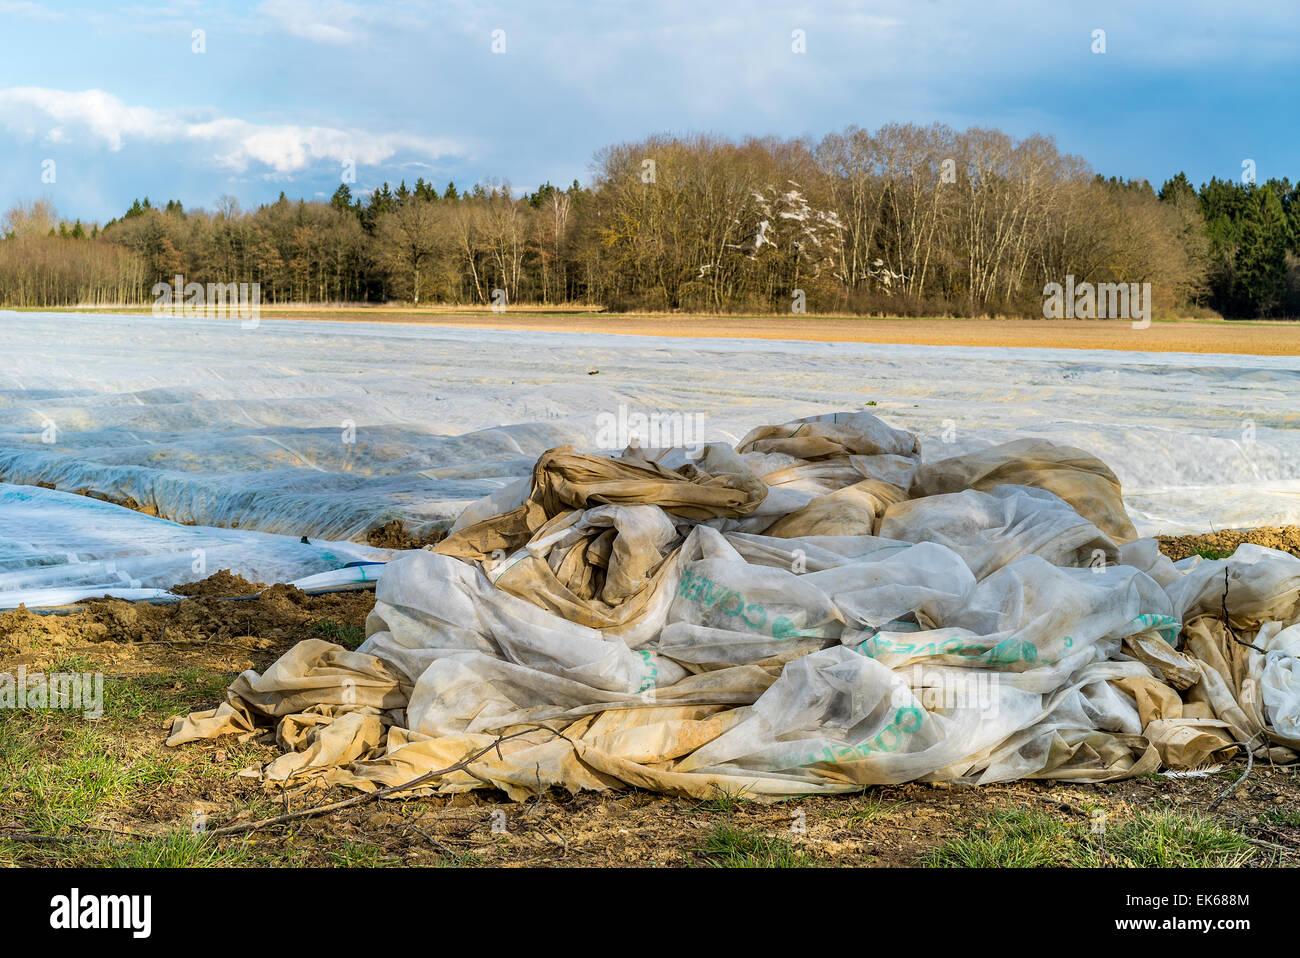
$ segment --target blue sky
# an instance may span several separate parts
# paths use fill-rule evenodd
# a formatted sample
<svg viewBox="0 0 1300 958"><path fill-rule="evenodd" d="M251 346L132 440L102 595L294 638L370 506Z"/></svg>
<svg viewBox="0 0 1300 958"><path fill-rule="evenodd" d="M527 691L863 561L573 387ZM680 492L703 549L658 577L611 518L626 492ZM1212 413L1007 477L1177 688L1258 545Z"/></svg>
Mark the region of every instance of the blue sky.
<svg viewBox="0 0 1300 958"><path fill-rule="evenodd" d="M565 0L255 0L217 4L198 0L139 0L133 3L0 0L0 207L47 194L65 217L104 221L143 195L211 208L227 193L248 207L278 196L329 197L351 160L357 191L419 177L463 185L493 177L522 190L589 177L592 153L606 144L658 132L801 135L897 121L998 127L1016 136L1042 131L1102 173L1162 181L1182 168L1198 184L1211 176L1240 177L1244 158L1255 160L1258 179L1300 175L1300 7L1293 2L955 2L948 0L792 3L719 0L569 2ZM793 30L804 30L807 53L791 52ZM1105 30L1106 53L1092 53L1096 29ZM505 53L492 53L495 30L504 31ZM54 183L41 178L46 160L54 160ZM206 51L194 52L196 29Z"/></svg>

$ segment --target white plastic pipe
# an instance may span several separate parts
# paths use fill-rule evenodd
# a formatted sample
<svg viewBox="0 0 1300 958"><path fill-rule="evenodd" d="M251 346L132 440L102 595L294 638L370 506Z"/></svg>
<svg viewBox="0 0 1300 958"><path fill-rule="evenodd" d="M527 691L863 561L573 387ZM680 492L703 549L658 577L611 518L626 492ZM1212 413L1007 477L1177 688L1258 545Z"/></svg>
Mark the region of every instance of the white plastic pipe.
<svg viewBox="0 0 1300 958"><path fill-rule="evenodd" d="M303 591L307 591L366 582L377 581L381 576L384 568L384 564L366 564L314 574L294 581L289 584Z"/></svg>
<svg viewBox="0 0 1300 958"><path fill-rule="evenodd" d="M73 604L84 599L110 597L133 601L173 598L180 598L165 590L152 588L83 587L85 586L0 592L0 609L15 609L20 605L25 605L30 609L56 607Z"/></svg>

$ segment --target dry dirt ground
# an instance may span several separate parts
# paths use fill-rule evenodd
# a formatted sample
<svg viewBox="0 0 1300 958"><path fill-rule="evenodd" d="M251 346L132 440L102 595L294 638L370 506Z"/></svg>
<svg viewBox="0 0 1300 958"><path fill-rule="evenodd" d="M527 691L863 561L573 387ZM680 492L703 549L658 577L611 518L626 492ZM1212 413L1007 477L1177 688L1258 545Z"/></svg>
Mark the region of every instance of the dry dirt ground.
<svg viewBox="0 0 1300 958"><path fill-rule="evenodd" d="M233 737L168 749L162 744L172 717L216 704L238 671L263 668L303 638L325 638L356 647L374 594L355 592L313 597L281 585L248 599L260 586L223 572L184 589L191 597L170 606L135 605L112 599L86 601L73 615L37 615L24 609L0 614L0 660L5 670L103 672L105 716L95 721L61 710L0 710L0 864L158 865L747 866L1068 865L1293 865L1300 861L1300 768L1258 767L1236 788L1246 764L1237 760L1203 777L1173 779L1156 775L1103 785L1026 782L977 787L911 784L763 806L725 795L703 802L630 791L572 796L555 790L518 805L492 792L374 802L233 838L213 839L205 831L356 795L317 784L270 788L238 772L270 761L278 752L272 733L239 745ZM1300 554L1300 526L1164 541L1169 555L1230 550L1236 541L1259 540Z"/></svg>
<svg viewBox="0 0 1300 958"><path fill-rule="evenodd" d="M1300 323L1237 322L1192 320L1158 322L1140 331L1123 321L987 319L874 318L811 316L697 316L580 314L576 315L533 314L473 315L339 313L304 310L300 313L272 313L267 318L404 322L446 326L631 335L671 335L679 337L709 337L956 346L1094 349L1159 352L1230 353L1261 355L1300 355Z"/></svg>
<svg viewBox="0 0 1300 958"><path fill-rule="evenodd" d="M384 322L475 328L637 335L651 335L962 346L1097 349L1129 351L1300 355L1300 322L1187 319L1155 321L1147 329L1133 329L1131 322L1115 320L1059 320L992 318L913 318L818 315L758 315L612 314L593 309L512 307L505 313L451 307L415 308L392 306L364 307L262 306L261 316L267 319ZM133 312L121 309L84 311Z"/></svg>

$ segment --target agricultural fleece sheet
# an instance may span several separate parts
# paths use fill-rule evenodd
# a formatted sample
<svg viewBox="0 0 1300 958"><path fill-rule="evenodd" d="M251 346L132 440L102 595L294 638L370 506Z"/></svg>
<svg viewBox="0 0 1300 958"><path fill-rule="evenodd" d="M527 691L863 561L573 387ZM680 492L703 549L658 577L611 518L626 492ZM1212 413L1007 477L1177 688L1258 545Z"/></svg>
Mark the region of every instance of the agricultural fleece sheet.
<svg viewBox="0 0 1300 958"><path fill-rule="evenodd" d="M354 652L318 639L300 643L264 672L239 675L223 705L176 721L168 744L274 727L283 755L256 773L275 783L313 776L366 789L401 784L434 771L419 789L447 792L497 786L517 799L552 785L574 790L631 787L705 798L722 789L760 799L914 780L984 783L1024 778L1099 781L1219 761L1245 748L1276 761L1294 761L1300 746L1300 558L1245 544L1229 560L1169 562L1131 523L1113 470L1083 450L1039 439L1018 439L972 453L922 462L918 437L866 413L840 413L755 428L736 443L591 456L563 446L542 453L529 476L468 507L438 546L396 555L380 582L364 645Z"/></svg>

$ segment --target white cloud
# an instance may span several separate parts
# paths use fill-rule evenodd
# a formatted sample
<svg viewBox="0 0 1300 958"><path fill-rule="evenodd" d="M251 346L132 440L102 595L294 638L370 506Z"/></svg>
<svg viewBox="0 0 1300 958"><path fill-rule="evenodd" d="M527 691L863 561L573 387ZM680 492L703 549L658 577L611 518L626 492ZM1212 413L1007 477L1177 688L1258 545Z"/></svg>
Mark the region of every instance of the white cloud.
<svg viewBox="0 0 1300 958"><path fill-rule="evenodd" d="M363 20L369 19L367 13L359 7L341 0L266 0L257 9L256 13L292 35L319 43L342 45L364 38Z"/></svg>
<svg viewBox="0 0 1300 958"><path fill-rule="evenodd" d="M42 21L55 21L65 19L65 14L52 10L38 3L27 0L0 0L0 15L21 17L26 19Z"/></svg>
<svg viewBox="0 0 1300 958"><path fill-rule="evenodd" d="M173 20L181 18L192 18L201 13L201 5L198 0L167 0L156 5L134 4L119 8L116 13L121 15L150 20Z"/></svg>
<svg viewBox="0 0 1300 958"><path fill-rule="evenodd" d="M156 139L176 131L169 130L161 114L147 108L126 106L122 101L103 91L95 90L72 92L33 87L0 88L0 122L11 132L27 138L38 137L68 142L67 126L80 127L92 138L101 142L113 151L121 150L126 136Z"/></svg>
<svg viewBox="0 0 1300 958"><path fill-rule="evenodd" d="M17 138L64 144L100 145L116 153L132 142L155 144L191 144L201 148L211 163L235 174L258 168L280 175L296 172L327 161L339 164L353 162L360 166L377 165L398 154L417 154L431 158L464 152L462 143L402 133L374 134L360 130L293 124L258 124L240 118L215 116L209 111L174 111L127 105L118 98L102 90L66 91L35 87L0 88L0 126Z"/></svg>

